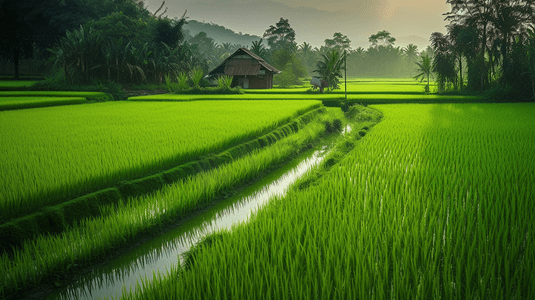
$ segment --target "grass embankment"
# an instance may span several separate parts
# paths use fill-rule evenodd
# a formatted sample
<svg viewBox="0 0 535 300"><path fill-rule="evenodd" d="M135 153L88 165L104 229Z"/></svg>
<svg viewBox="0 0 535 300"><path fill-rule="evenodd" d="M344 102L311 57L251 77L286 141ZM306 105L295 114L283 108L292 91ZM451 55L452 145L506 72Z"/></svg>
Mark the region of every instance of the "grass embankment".
<svg viewBox="0 0 535 300"><path fill-rule="evenodd" d="M488 102L488 100L478 96L438 95L435 93L427 94L423 91L426 84L417 82L412 79L389 79L389 80L374 78L367 79L354 79L348 80L347 97L347 101L345 98L345 88L342 82L341 88L321 94L318 92L309 92L310 86L307 81L301 86L293 86L289 88L257 89L247 89L243 90L244 94L240 95L198 95L192 94L166 94L132 97L127 99L131 101L183 101L216 100L230 99L237 100L307 100L314 99L323 101L324 105L329 106L340 107L344 105L363 104L388 104L411 103L473 103ZM432 91L437 86L432 83L431 87Z"/></svg>
<svg viewBox="0 0 535 300"><path fill-rule="evenodd" d="M309 100L313 99L318 100L323 100L327 106L340 106L340 102L345 101L343 95L337 94L285 94L268 93L264 94L223 95L192 95L170 94L131 97L127 100L134 101L187 101L210 100L226 100L230 99L237 100ZM350 94L346 102L367 104L406 103L439 103L474 102L483 101L481 97L471 96L458 96L414 94Z"/></svg>
<svg viewBox="0 0 535 300"><path fill-rule="evenodd" d="M87 103L86 98L80 97L0 97L0 111L6 110L10 110L32 108L44 107L59 106L77 104Z"/></svg>
<svg viewBox="0 0 535 300"><path fill-rule="evenodd" d="M113 97L109 94L101 92L88 92L66 91L0 91L0 97L83 97L90 101L98 102L113 101Z"/></svg>
<svg viewBox="0 0 535 300"><path fill-rule="evenodd" d="M7 159L0 160L0 220L5 221L48 205L55 204L98 190L113 186L124 180L131 180L159 172L211 153L217 152L267 133L295 117L319 106L319 101L285 101L273 106L271 101L253 101L215 101L209 102L163 103L108 102L80 107L71 106L4 112L0 121L2 136L0 154Z"/></svg>
<svg viewBox="0 0 535 300"><path fill-rule="evenodd" d="M140 235L155 230L169 222L176 222L177 218L185 216L203 204L213 200L224 192L228 192L254 178L263 172L282 163L301 149L308 147L311 143L325 132L324 119L333 119L341 113L331 109L329 113L309 124L298 123L299 132L290 135L276 143L263 148L254 150L248 155L221 166L217 169L206 171L179 181L172 185L167 185L157 192L142 196L133 196L126 200L101 208L103 214L96 218L82 220L58 236L49 236L45 235L24 243L23 247L12 255L3 254L0 258L0 272L2 277L0 295L12 296L17 295L33 284L49 279L53 273L58 277L66 276L75 264L84 264L104 255L113 249L131 242Z"/></svg>
<svg viewBox="0 0 535 300"><path fill-rule="evenodd" d="M24 89L29 87L38 81L24 80L0 80L0 91L10 91Z"/></svg>
<svg viewBox="0 0 535 300"><path fill-rule="evenodd" d="M532 237L535 227L531 215L535 193L534 113L535 104L457 104L453 105L399 105L377 106L385 115L384 120L343 159L315 184L303 189L294 189L284 198L275 200L258 211L249 223L234 227L232 231L217 234L196 250L189 272L174 266L169 275L159 274L153 281L143 283L143 291L125 299L213 299L223 298L286 299L385 299L389 298L412 299L530 299L535 297L535 244Z"/></svg>

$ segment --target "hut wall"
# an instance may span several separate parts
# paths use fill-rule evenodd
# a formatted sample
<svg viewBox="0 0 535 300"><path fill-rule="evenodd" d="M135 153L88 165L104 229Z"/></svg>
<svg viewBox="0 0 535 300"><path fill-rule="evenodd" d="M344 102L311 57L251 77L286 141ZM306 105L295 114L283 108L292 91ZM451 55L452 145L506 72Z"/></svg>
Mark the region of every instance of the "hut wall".
<svg viewBox="0 0 535 300"><path fill-rule="evenodd" d="M263 75L262 78L259 76L234 76L233 81L231 86L234 87L239 86L243 88L243 81L246 77L247 78L249 83L249 89L271 89L273 86L273 77L273 74Z"/></svg>

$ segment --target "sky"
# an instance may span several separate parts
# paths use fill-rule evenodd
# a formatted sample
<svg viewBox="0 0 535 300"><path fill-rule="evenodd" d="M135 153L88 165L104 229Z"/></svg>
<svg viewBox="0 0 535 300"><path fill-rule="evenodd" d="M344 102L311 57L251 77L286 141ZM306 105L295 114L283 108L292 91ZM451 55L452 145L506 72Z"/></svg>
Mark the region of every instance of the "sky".
<svg viewBox="0 0 535 300"><path fill-rule="evenodd" d="M305 41L313 46L318 47L324 44L324 40L332 37L335 32L340 32L350 38L352 48L362 47L367 49L370 45L368 40L369 36L383 30L389 31L397 40L395 46L403 47L410 43L416 44L422 51L429 43L429 38L432 32L445 32L446 23L442 14L450 10L450 6L443 0L311 0L306 1L298 0L166 0L167 14L169 18L180 17L187 9L187 17L198 21L211 22L224 26L235 31L262 36L265 30L279 21L281 17L288 19L291 26L296 32L296 41L300 44ZM145 0L150 11L155 11L163 0Z"/></svg>

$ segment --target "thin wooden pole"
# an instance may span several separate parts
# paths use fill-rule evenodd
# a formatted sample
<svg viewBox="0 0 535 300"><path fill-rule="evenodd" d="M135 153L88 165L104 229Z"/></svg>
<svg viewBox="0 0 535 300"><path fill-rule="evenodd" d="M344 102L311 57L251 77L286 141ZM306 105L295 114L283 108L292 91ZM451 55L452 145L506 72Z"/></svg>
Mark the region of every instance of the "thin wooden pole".
<svg viewBox="0 0 535 300"><path fill-rule="evenodd" d="M344 56L345 64L344 69L345 85L345 100L347 100L347 53L345 49L344 52Z"/></svg>

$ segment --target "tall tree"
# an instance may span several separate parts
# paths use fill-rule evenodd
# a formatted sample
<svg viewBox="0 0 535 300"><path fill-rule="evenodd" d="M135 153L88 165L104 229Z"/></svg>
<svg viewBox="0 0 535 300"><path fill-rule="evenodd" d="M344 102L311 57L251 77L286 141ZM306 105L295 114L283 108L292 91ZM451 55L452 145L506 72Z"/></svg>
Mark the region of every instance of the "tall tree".
<svg viewBox="0 0 535 300"><path fill-rule="evenodd" d="M427 55L423 55L425 56L421 56L421 58L420 62L415 62L418 67L418 72L419 72L414 78L418 80L419 78L421 83L426 77L427 79L427 84L424 91L429 92L430 90L430 78L432 71L432 67L431 58Z"/></svg>
<svg viewBox="0 0 535 300"><path fill-rule="evenodd" d="M403 48L403 52L407 60L412 63L417 60L418 56L418 48L417 46L413 44L410 44Z"/></svg>
<svg viewBox="0 0 535 300"><path fill-rule="evenodd" d="M453 46L450 42L446 36L439 32L432 33L431 39L432 45L434 49L435 55L433 59L433 70L437 76L437 83L439 91L444 91L447 84L451 83L456 87L456 74L455 67L456 55L455 57Z"/></svg>
<svg viewBox="0 0 535 300"><path fill-rule="evenodd" d="M520 0L514 1L496 0L492 2L492 8L489 19L492 25L498 33L498 38L501 45L502 66L502 70L505 70L508 59L508 54L515 37L525 34L530 25L533 25L533 18L535 1L531 0Z"/></svg>
<svg viewBox="0 0 535 300"><path fill-rule="evenodd" d="M351 48L350 44L351 42L347 36L339 32L337 32L333 34L333 38L331 39L325 39L325 46L332 49L336 49L343 52L345 50L350 50Z"/></svg>
<svg viewBox="0 0 535 300"><path fill-rule="evenodd" d="M395 38L391 36L391 33L385 30L381 31L380 31L376 34L371 35L369 38L369 42L371 42L373 47L382 46L393 46L396 40Z"/></svg>
<svg viewBox="0 0 535 300"><path fill-rule="evenodd" d="M261 39L257 41L253 41L250 50L257 55L265 59L266 59L267 55L267 50L264 45L263 43L263 39Z"/></svg>
<svg viewBox="0 0 535 300"><path fill-rule="evenodd" d="M284 48L294 52L297 50L297 45L295 41L295 32L293 28L289 25L289 20L281 17L279 21L275 25L271 25L264 33L263 38L267 39L269 47L273 50Z"/></svg>
<svg viewBox="0 0 535 300"><path fill-rule="evenodd" d="M334 89L339 88L339 78L342 78L342 69L344 66L346 55L342 52L336 49L333 49L326 54L322 55L323 60L317 62L317 69L313 71L317 73L328 83L330 90Z"/></svg>
<svg viewBox="0 0 535 300"><path fill-rule="evenodd" d="M48 21L40 8L41 8L42 1L32 0L5 0L0 2L0 56L7 58L14 64L14 78L19 79L19 64L21 59L32 56L34 46L46 44L49 33Z"/></svg>

